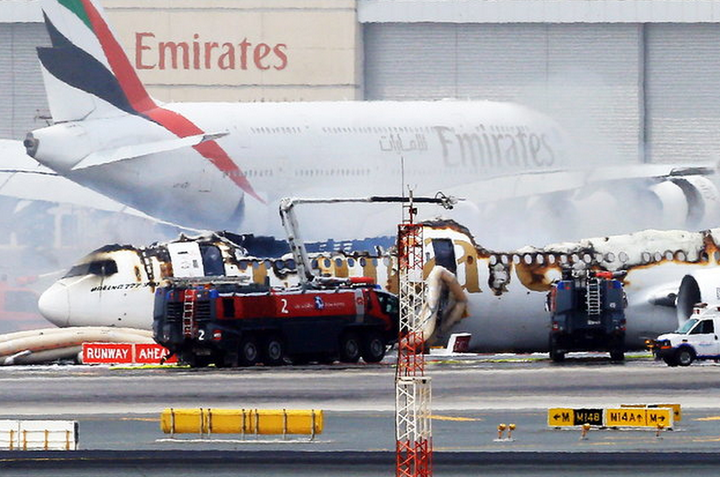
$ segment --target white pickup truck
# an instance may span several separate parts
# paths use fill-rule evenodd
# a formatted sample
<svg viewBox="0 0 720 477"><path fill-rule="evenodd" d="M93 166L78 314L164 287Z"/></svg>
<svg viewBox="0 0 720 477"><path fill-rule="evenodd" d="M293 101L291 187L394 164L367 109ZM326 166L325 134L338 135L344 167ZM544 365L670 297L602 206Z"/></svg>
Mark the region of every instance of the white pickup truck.
<svg viewBox="0 0 720 477"><path fill-rule="evenodd" d="M720 305L701 309L696 309L694 314L675 332L662 334L648 344L655 356L662 359L670 366L688 366L696 359L720 359L720 341L718 332L720 332Z"/></svg>

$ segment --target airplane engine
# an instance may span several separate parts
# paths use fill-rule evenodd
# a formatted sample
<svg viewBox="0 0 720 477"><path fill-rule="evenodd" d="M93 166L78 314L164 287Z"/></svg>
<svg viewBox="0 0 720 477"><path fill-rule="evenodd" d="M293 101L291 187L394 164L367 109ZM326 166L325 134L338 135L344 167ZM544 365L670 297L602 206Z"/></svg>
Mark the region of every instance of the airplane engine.
<svg viewBox="0 0 720 477"><path fill-rule="evenodd" d="M706 177L698 175L672 178L659 183L651 187L651 191L660 203L662 207L663 218L672 224L682 225L693 228L714 225L720 211L720 193L714 183Z"/></svg>
<svg viewBox="0 0 720 477"><path fill-rule="evenodd" d="M708 270L700 270L684 276L679 287L676 303L676 309L678 322L681 326L693 313L693 308L696 303L707 303L712 304L720 302L720 269L710 269Z"/></svg>

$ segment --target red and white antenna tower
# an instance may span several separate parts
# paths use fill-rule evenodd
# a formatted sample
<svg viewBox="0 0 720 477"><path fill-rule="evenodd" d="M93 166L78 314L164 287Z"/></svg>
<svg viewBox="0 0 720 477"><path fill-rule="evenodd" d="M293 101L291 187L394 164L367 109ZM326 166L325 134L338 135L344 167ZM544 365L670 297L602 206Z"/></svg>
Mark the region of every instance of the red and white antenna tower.
<svg viewBox="0 0 720 477"><path fill-rule="evenodd" d="M400 314L399 323L398 356L395 384L396 406L396 477L423 477L432 475L431 385L431 378L424 375L424 340L423 333L424 323L421 314L425 297L425 284L423 279L424 249L422 226L413 222L417 211L413 202L412 192L410 192L410 201L404 206L403 221L398 228L398 257Z"/></svg>

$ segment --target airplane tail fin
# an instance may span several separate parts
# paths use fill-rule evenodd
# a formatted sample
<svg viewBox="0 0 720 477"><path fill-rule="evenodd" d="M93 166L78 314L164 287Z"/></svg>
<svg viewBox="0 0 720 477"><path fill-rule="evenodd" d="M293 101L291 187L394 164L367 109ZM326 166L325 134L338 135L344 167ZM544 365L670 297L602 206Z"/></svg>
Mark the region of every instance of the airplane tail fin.
<svg viewBox="0 0 720 477"><path fill-rule="evenodd" d="M53 120L59 122L96 118L112 117L124 114L140 115L158 107L144 88L131 64L107 23L103 10L96 0L41 0L44 19L53 46L38 48L38 56L41 63L46 90Z"/></svg>

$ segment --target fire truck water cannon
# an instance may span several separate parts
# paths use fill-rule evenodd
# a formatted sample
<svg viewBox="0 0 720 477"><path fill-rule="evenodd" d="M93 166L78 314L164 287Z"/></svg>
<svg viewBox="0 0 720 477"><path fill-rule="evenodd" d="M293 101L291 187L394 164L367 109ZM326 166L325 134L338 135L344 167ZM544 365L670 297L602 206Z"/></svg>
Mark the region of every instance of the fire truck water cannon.
<svg viewBox="0 0 720 477"><path fill-rule="evenodd" d="M302 204L325 204L358 203L431 203L440 205L446 209L451 210L461 199L438 192L434 197L422 197L412 198L401 196L373 196L362 198L284 198L280 201L279 210L282 223L285 230L289 247L297 266L298 277L302 288L312 287L317 288L336 285L339 279L335 278L320 277L315 274L301 235L299 224L295 210L296 206ZM409 211L411 222L417 213L417 209L412 205Z"/></svg>

